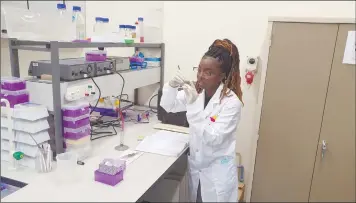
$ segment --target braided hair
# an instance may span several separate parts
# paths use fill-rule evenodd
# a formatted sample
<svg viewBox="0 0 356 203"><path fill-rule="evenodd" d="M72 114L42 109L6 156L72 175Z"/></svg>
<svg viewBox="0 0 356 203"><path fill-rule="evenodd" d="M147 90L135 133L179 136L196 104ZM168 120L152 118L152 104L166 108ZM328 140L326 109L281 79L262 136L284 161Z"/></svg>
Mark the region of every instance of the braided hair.
<svg viewBox="0 0 356 203"><path fill-rule="evenodd" d="M225 73L225 77L222 81L224 84L223 89L220 95L220 101L232 91L235 93L242 103L242 98L241 81L239 65L240 62L238 49L234 43L227 39L223 40L215 40L203 57L210 57L218 59L221 64L222 72Z"/></svg>

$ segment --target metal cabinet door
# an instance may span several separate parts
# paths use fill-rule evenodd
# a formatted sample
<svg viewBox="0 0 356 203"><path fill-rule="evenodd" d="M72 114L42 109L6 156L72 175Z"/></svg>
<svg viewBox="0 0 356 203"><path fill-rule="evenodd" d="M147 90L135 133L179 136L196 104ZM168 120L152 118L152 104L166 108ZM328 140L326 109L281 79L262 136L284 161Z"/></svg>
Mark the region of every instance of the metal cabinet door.
<svg viewBox="0 0 356 203"><path fill-rule="evenodd" d="M318 149L315 164L314 172L309 202L355 202L355 179L355 109L355 74L356 69L355 65L342 64L348 31L355 31L355 24L341 24L339 27L331 72L323 118ZM323 141L325 145L323 150Z"/></svg>
<svg viewBox="0 0 356 203"><path fill-rule="evenodd" d="M251 201L272 202L276 201L287 202L308 202L311 182L319 135L326 95L338 27L337 24L289 23L273 23L272 40L269 55L267 73L263 99L261 118L252 189Z"/></svg>

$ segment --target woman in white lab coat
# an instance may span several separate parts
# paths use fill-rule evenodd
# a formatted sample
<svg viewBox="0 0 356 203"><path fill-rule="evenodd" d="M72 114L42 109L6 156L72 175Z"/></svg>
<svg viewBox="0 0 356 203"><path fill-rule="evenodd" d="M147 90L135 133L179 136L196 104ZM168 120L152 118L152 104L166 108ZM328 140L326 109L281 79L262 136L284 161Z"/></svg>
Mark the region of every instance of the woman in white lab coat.
<svg viewBox="0 0 356 203"><path fill-rule="evenodd" d="M181 75L179 70L177 74L169 83L164 85L163 92L160 105L168 112L174 112L187 111L187 118L190 128L190 135L188 163L190 198L191 202L237 202L238 187L237 168L235 161L236 129L240 119L240 115L242 104L242 93L240 85L241 81L239 66L239 55L237 47L229 40L226 39L222 40L215 40L201 59L198 69L197 78L197 82L186 81ZM180 87L184 90L178 91Z"/></svg>

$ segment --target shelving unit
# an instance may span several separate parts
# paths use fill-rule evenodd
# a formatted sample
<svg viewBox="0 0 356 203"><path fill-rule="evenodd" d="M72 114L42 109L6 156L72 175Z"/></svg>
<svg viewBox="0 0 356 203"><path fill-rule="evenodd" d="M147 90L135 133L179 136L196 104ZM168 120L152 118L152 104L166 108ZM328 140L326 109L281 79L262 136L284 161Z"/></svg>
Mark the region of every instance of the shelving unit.
<svg viewBox="0 0 356 203"><path fill-rule="evenodd" d="M50 52L50 57L52 68L52 84L54 115L55 133L56 153L64 153L63 142L62 117L61 106L61 100L60 77L59 54L59 49L78 48L96 48L100 47L109 48L124 48L131 47L136 49L141 48L160 48L161 50L160 84L161 88L163 86L164 76L165 48L165 43L135 43L131 44L119 43L115 43L77 42L64 42L52 41L48 42L44 41L35 41L19 40L11 38L9 41L10 61L11 65L11 72L12 76L16 77L20 77L19 59L18 50L38 51L43 52ZM134 89L134 102L137 103L138 93L138 89Z"/></svg>

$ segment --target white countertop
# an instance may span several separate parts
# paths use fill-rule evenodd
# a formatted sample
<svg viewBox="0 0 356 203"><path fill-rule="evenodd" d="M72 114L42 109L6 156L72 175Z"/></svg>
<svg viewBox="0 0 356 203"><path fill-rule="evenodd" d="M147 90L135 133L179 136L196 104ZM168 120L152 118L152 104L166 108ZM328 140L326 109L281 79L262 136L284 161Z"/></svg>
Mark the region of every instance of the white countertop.
<svg viewBox="0 0 356 203"><path fill-rule="evenodd" d="M32 170L28 169L17 171L9 171L5 164L1 164L1 176L30 184L1 200L3 202L33 202L37 201L42 202L48 201L49 202L79 201L96 202L136 202L176 161L179 157L170 157L153 154L145 153L133 162L127 166L124 176L124 180L114 187L94 181L94 172L98 167L100 162L105 158L118 158L122 152L117 151L113 148L118 145L121 138L117 135L92 141L93 155L84 161L86 165L82 166L78 165L75 171L70 175L73 180L69 182L59 180L60 171L56 171L46 174L40 174ZM137 136L146 136L155 132L153 125L158 122L156 116L152 116L149 124L141 124L125 123L125 144L134 150L138 143Z"/></svg>

